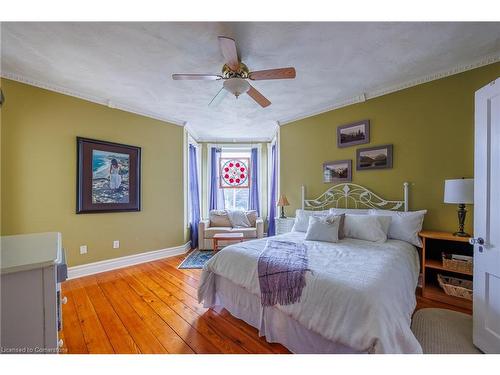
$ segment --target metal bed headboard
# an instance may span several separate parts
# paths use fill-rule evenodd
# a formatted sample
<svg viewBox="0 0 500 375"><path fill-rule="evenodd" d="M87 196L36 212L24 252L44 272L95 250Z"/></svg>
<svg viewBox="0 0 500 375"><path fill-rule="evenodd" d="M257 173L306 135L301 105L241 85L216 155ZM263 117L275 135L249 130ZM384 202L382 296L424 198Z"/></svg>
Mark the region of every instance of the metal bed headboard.
<svg viewBox="0 0 500 375"><path fill-rule="evenodd" d="M324 209L332 207L339 208L339 204L344 206L343 208L349 208L349 203L353 204L355 208L369 208L391 210L397 211L402 209L405 211L409 211L408 203L409 183L404 181L403 186L404 197L402 201L394 200L385 200L370 190L362 186L351 183L341 183L333 186L316 199L306 199L306 189L304 185L301 186L302 209L311 210Z"/></svg>

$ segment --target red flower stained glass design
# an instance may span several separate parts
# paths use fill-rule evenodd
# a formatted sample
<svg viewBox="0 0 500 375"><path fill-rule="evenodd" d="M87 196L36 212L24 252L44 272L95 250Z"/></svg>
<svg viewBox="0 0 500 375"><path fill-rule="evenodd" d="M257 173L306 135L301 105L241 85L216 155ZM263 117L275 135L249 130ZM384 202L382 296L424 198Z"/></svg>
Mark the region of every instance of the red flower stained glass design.
<svg viewBox="0 0 500 375"><path fill-rule="evenodd" d="M249 167L249 158L220 158L220 188L249 188L249 176L250 172Z"/></svg>

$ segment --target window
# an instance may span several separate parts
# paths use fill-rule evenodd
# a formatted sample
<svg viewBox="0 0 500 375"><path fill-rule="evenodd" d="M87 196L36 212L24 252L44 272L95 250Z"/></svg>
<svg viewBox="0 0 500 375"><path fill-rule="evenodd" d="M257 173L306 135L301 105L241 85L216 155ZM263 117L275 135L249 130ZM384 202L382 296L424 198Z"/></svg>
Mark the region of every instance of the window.
<svg viewBox="0 0 500 375"><path fill-rule="evenodd" d="M246 149L232 150L223 148L221 153L220 170L220 186L223 190L224 194L224 205L226 209L235 210L248 210L249 203L250 181L250 165L251 149Z"/></svg>

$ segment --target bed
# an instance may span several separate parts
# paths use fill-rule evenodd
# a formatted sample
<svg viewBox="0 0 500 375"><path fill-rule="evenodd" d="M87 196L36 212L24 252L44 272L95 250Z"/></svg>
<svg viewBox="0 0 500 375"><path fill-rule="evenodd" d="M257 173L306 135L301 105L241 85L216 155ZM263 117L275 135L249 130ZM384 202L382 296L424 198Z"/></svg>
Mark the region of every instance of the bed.
<svg viewBox="0 0 500 375"><path fill-rule="evenodd" d="M264 248L268 239L259 239L229 246L223 249L206 264L202 273L198 295L200 301L207 307L218 309L225 308L233 315L258 329L260 334L269 342L281 343L294 353L422 353L421 347L410 329L411 317L416 305L415 294L419 271L419 262L416 247L404 241L390 240L380 243L348 238L336 243L316 241L304 241L305 233L291 232L272 238L307 244L310 272L306 272L306 283L300 302L288 305L261 306L257 268L258 259ZM333 187L316 199L305 200L305 187L302 188L303 205L304 209L321 209L328 205L336 207L344 205L408 210L408 184L404 184L404 198L401 202L384 200L366 188L354 184L344 183Z"/></svg>

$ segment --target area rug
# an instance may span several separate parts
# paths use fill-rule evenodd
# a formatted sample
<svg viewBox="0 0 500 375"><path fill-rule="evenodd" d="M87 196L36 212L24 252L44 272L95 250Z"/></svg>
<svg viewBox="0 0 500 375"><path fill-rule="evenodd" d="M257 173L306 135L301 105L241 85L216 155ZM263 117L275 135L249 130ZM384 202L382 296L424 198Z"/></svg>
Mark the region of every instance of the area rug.
<svg viewBox="0 0 500 375"><path fill-rule="evenodd" d="M202 269L206 262L211 259L214 254L213 250L196 250L191 252L178 267L180 269Z"/></svg>
<svg viewBox="0 0 500 375"><path fill-rule="evenodd" d="M482 353L473 345L472 338L472 316L467 314L445 309L433 308L427 308L416 311L414 315L411 328L417 339L421 344L424 354L477 354Z"/></svg>

